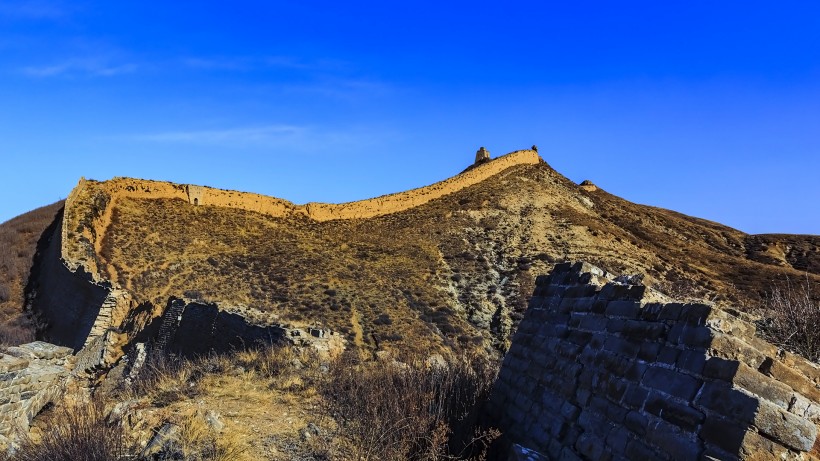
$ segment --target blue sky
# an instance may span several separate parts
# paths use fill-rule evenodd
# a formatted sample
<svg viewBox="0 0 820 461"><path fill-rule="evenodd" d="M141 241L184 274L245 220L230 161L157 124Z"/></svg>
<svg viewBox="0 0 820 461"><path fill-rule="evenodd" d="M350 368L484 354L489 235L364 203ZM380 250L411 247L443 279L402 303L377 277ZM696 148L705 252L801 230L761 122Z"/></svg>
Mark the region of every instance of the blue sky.
<svg viewBox="0 0 820 461"><path fill-rule="evenodd" d="M747 232L820 233L818 172L820 168L820 4L813 2L700 1L678 2L310 2L179 2L0 1L0 221L65 197L81 176L97 179L131 176L257 192L298 202L355 200L429 184L460 172L483 144L494 156L536 144L547 162L574 181L587 179L626 199L718 221Z"/></svg>

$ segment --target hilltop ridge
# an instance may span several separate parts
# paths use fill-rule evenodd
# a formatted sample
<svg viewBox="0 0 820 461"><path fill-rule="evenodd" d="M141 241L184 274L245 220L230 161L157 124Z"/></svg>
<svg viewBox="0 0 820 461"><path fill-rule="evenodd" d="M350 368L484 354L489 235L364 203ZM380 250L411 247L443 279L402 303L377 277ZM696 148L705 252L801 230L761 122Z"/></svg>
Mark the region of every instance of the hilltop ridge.
<svg viewBox="0 0 820 461"><path fill-rule="evenodd" d="M817 281L817 251L811 239L798 236L767 236L764 241L725 226L667 210L630 203L588 183L576 184L551 168L533 149L477 162L458 175L426 187L347 204L295 204L283 199L198 186L125 178L103 181L81 180L66 201L64 211L41 239L27 293L29 310L40 318L38 337L76 348L98 343L95 354L111 365L135 343L163 331L170 345L178 325L167 326L168 311L199 312L198 326L229 322L241 331L270 331L272 335L294 328L336 336L369 353L422 351L429 353L477 349L493 354L504 350L525 308L537 273L547 271L555 261L586 259L614 273L644 273L648 283L665 292L686 297L708 296L719 302L753 305L774 281L809 274L811 281ZM781 259L765 259L764 248L776 247ZM182 330L176 337L193 337Z"/></svg>
<svg viewBox="0 0 820 461"><path fill-rule="evenodd" d="M470 168L457 175L427 186L363 200L337 204L312 202L302 205L296 205L286 200L259 194L211 188L205 186L176 184L167 182L118 177L108 181L98 182L81 178L78 184L71 192L65 202L62 257L73 271L82 263L92 275L96 274L94 262L86 259L89 249L75 244L90 243L94 245L94 252L99 253L99 241L110 221L117 200L124 198L151 199L182 199L195 206L214 206L250 211L276 218L301 215L318 222L345 219L365 219L398 212L419 206L478 183L506 169L516 165L536 164L543 161L535 150L519 150L488 161L477 162ZM82 235L78 240L76 234Z"/></svg>

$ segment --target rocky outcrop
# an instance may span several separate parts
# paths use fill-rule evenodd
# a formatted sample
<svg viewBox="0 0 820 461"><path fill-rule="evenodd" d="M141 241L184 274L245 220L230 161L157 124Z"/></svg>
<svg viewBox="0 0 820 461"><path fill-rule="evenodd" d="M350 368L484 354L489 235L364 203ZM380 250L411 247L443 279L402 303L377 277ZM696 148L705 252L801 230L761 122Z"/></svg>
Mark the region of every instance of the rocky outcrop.
<svg viewBox="0 0 820 461"><path fill-rule="evenodd" d="M47 404L61 397L74 363L71 349L37 341L16 347L9 347L0 357L0 448L7 447L23 434L27 433L31 421Z"/></svg>
<svg viewBox="0 0 820 461"><path fill-rule="evenodd" d="M725 310L704 304L656 302L644 286L609 281L602 270L586 264L558 264L550 275L539 277L534 295L506 356L490 404L497 421L512 444L539 452L545 459L664 459L687 460L712 459L817 459L820 416L820 367L756 338L754 325Z"/></svg>

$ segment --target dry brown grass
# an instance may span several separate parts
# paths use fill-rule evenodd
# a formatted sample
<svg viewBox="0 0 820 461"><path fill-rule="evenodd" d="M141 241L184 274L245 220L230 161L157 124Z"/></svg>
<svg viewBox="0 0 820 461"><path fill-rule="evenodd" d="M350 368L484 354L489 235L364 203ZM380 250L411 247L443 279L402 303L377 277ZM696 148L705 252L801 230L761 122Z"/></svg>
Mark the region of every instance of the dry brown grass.
<svg viewBox="0 0 820 461"><path fill-rule="evenodd" d="M475 417L489 394L495 374L485 361L453 361L443 365L374 363L360 363L354 354L345 354L335 361L331 369L332 378L322 381L321 386L326 412L338 422L338 430L334 437L333 451L339 454L345 454L355 460L432 460L482 458L487 445L499 434L494 430L482 431L477 428Z"/></svg>
<svg viewBox="0 0 820 461"><path fill-rule="evenodd" d="M93 401L64 405L52 411L42 425L45 429L38 440L26 439L10 460L19 461L103 461L135 459L133 452L129 448L126 434L121 425L107 423L103 402Z"/></svg>

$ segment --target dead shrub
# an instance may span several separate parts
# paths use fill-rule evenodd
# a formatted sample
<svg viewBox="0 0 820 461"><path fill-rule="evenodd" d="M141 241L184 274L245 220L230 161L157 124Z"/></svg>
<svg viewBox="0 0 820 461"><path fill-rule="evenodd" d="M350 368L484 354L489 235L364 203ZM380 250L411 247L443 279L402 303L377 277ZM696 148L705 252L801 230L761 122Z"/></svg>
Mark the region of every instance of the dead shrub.
<svg viewBox="0 0 820 461"><path fill-rule="evenodd" d="M808 274L803 282L796 284L788 279L783 284L775 285L767 295L763 311L764 319L759 322L763 334L769 341L782 348L798 354L812 361L820 363L820 300L815 295L811 281Z"/></svg>
<svg viewBox="0 0 820 461"><path fill-rule="evenodd" d="M328 413L337 421L339 434L336 440L336 449L350 454L353 460L424 460L457 459L480 452L498 435L495 431L487 431L476 434L475 413L488 395L495 375L485 363L450 362L443 366L429 366L419 363L411 365L375 363L358 363L354 354L344 354L331 365L330 376L320 387Z"/></svg>
<svg viewBox="0 0 820 461"><path fill-rule="evenodd" d="M118 424L110 424L106 421L104 409L101 402L58 407L47 418L44 431L39 441L25 439L20 448L10 459L17 461L102 461L135 459L129 455L124 429Z"/></svg>

